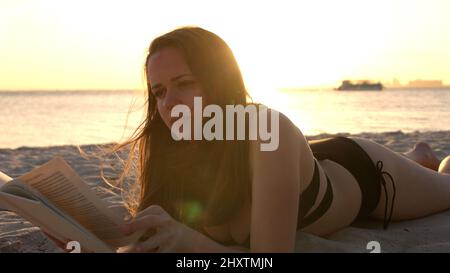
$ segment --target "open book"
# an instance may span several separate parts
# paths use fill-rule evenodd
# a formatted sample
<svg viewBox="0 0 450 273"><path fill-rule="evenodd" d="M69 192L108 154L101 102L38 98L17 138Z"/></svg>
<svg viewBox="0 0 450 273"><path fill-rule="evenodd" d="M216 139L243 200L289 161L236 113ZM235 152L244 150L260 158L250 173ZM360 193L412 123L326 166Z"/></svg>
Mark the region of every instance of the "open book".
<svg viewBox="0 0 450 273"><path fill-rule="evenodd" d="M126 237L121 233L119 227L123 222L123 216L108 207L108 203L99 198L68 164L62 157L55 157L48 162L17 178L13 179L0 173L0 208L13 211L32 223L42 228L52 236L59 240L68 240L79 241L82 251L95 252L115 252L117 248L137 241L142 234L136 234Z"/></svg>

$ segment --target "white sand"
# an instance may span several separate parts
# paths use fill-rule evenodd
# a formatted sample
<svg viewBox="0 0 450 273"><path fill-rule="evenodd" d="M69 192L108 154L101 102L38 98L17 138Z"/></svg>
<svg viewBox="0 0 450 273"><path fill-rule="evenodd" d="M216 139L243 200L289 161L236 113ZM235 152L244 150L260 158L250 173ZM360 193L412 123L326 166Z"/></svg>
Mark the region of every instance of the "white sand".
<svg viewBox="0 0 450 273"><path fill-rule="evenodd" d="M326 238L322 238L302 232L298 232L296 247L298 252L370 252L366 248L368 241L379 241L382 252L450 252L450 210L442 213L418 220L392 223L388 230L383 230L381 222L375 222L357 223L338 232ZM103 169L107 177L113 177L120 172L114 169L118 160L112 157L100 159L96 158L87 159L81 156L77 148L73 146L58 146L41 148L23 147L16 149L0 149L0 170L12 177L17 177L29 171L36 166L45 163L55 156L62 156L101 197L112 203L117 201L106 189L106 184L99 179L100 171L100 166L103 162ZM0 211L0 253L5 252L61 252L40 230L14 213L6 211ZM368 138L385 145L398 152L406 152L418 141L425 141L436 151L436 155L441 159L450 154L450 131L414 133L391 132L379 134L373 133L367 133L356 135L362 137ZM95 152L99 150L96 145L84 145L83 150L89 152ZM318 139L330 136L324 134L307 138L311 139ZM120 157L125 158L127 154L121 153Z"/></svg>

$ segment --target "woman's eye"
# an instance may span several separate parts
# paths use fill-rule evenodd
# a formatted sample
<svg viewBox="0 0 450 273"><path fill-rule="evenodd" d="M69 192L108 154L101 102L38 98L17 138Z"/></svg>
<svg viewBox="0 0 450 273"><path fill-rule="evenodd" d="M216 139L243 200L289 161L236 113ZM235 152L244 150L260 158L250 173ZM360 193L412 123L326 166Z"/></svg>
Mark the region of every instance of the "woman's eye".
<svg viewBox="0 0 450 273"><path fill-rule="evenodd" d="M158 98L162 96L163 92L163 91L159 89L155 91L154 94L155 97Z"/></svg>
<svg viewBox="0 0 450 273"><path fill-rule="evenodd" d="M177 84L182 87L185 86L189 86L195 83L195 81L190 80L188 81L182 81Z"/></svg>

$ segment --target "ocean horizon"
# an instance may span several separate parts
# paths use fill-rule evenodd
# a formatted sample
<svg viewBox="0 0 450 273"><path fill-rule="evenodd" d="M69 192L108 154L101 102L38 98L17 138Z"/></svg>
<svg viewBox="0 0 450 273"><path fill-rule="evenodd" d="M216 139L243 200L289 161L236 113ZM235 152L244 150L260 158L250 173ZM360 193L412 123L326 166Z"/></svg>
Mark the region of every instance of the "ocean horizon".
<svg viewBox="0 0 450 273"><path fill-rule="evenodd" d="M29 90L27 91L0 91L0 148L37 147L65 145L74 145L97 144L123 141L128 138L143 118L143 91L133 90L67 90L63 91L49 90ZM378 133L398 131L406 132L445 131L450 130L450 88L426 89L388 89L381 91L346 91L293 89L273 90L275 96L266 96L251 93L256 102L260 102L285 114L301 129L304 135L316 135L324 133Z"/></svg>

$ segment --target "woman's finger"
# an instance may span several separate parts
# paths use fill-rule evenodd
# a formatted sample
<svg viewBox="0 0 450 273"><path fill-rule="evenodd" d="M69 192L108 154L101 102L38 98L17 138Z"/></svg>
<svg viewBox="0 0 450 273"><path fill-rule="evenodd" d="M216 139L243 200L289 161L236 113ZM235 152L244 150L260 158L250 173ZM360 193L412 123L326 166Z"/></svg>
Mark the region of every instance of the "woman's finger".
<svg viewBox="0 0 450 273"><path fill-rule="evenodd" d="M131 245L123 246L119 248L118 248L116 252L119 253L132 253L135 248L135 245L133 244Z"/></svg>
<svg viewBox="0 0 450 273"><path fill-rule="evenodd" d="M156 249L161 249L167 240L169 235L168 233L158 233L156 234L145 241L140 243L136 244L135 249L136 252L155 252Z"/></svg>
<svg viewBox="0 0 450 273"><path fill-rule="evenodd" d="M169 219L167 217L163 217L159 215L147 215L139 218L136 218L127 223L122 226L122 232L126 235L133 233L138 230L146 230L151 228L155 228L163 225L167 223Z"/></svg>
<svg viewBox="0 0 450 273"><path fill-rule="evenodd" d="M160 253L170 253L174 252L174 248L172 247L176 244L175 243L174 241L170 242L165 242L164 246L159 248L157 252Z"/></svg>
<svg viewBox="0 0 450 273"><path fill-rule="evenodd" d="M161 206L157 205L150 205L150 206L143 210L137 213L134 217L135 218L137 218L142 217L142 216L151 214L160 215L164 213L165 213L165 211Z"/></svg>

